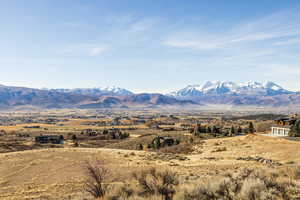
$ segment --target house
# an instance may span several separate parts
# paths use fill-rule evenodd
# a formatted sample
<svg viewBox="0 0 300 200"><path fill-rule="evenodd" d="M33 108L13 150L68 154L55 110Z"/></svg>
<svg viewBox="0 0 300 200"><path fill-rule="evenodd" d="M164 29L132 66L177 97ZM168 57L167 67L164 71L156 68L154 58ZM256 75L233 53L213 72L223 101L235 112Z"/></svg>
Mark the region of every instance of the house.
<svg viewBox="0 0 300 200"><path fill-rule="evenodd" d="M59 144L63 144L64 142L64 137L61 135L43 135L35 137L35 141L39 143L44 143Z"/></svg>
<svg viewBox="0 0 300 200"><path fill-rule="evenodd" d="M164 137L158 136L154 138L151 143L152 147L157 148L168 146L172 146L175 142L175 141L173 138L169 137Z"/></svg>
<svg viewBox="0 0 300 200"><path fill-rule="evenodd" d="M271 128L271 134L269 135L275 136L279 136L284 137L289 136L289 133L291 129L291 127L296 121L296 119L294 118L280 118L275 120L274 119L274 123L272 127Z"/></svg>

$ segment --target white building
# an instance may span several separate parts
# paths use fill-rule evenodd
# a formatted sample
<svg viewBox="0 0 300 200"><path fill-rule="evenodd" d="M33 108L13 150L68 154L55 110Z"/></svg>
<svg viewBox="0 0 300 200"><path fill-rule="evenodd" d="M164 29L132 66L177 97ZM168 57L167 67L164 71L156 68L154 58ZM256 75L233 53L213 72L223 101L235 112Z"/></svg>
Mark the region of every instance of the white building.
<svg viewBox="0 0 300 200"><path fill-rule="evenodd" d="M271 135L277 136L281 136L283 137L285 136L289 136L290 128L286 127L271 127Z"/></svg>
<svg viewBox="0 0 300 200"><path fill-rule="evenodd" d="M293 117L291 118L281 118L274 120L274 125L271 127L271 131L270 135L273 136L279 136L284 137L289 136L289 132L291 131L291 127L293 126L296 121L297 120Z"/></svg>

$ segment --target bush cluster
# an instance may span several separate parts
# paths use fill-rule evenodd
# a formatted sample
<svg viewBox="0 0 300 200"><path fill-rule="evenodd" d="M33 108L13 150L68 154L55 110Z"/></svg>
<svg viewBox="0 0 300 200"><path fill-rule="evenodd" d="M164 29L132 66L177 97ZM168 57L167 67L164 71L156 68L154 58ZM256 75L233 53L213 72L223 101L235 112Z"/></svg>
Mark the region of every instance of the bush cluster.
<svg viewBox="0 0 300 200"><path fill-rule="evenodd" d="M115 185L110 188L106 187L104 183L105 181L92 173L88 176L95 178L95 184L87 184L93 187L98 184L99 192L93 192L96 190L87 190L96 197L101 197L107 200L136 200L143 199L154 200L158 199L167 200L278 200L289 200L300 199L300 195L299 174L300 168L295 168L293 171L293 177L285 178L287 174L270 173L261 170L245 169L238 173L234 174L226 174L221 178L198 182L192 184L180 183L178 174L169 170L158 170L152 167L151 169L139 171L132 175L133 179L126 183L117 186ZM95 170L90 170L102 175L103 170L93 169ZM104 187L105 191L102 191Z"/></svg>

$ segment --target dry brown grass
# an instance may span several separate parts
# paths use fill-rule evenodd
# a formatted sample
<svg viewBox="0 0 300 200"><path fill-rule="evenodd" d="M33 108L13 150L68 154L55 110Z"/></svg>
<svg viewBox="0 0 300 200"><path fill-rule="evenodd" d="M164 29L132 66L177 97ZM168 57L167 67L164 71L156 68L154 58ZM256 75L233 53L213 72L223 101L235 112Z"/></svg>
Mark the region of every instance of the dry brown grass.
<svg viewBox="0 0 300 200"><path fill-rule="evenodd" d="M168 159L164 160L160 159L148 159L153 152L137 151L117 149L100 149L72 148L33 150L21 152L7 153L0 154L0 199L76 199L81 200L91 198L83 189L85 176L82 166L86 160L90 160L105 159L106 166L112 172L109 181L118 191L120 186L135 183L130 174L135 171L145 169L149 166L154 166L160 169L171 169L179 174L180 189L176 189L178 198L182 195L180 191L184 191L185 186L189 187L202 182L211 181L215 184L224 179L224 173L237 174L244 168L250 166L270 172L274 170L279 174L278 181L292 185L299 183L299 171L297 167L300 162L299 142L257 135L248 135L239 137L211 139L201 144L194 144L195 151L191 154L185 155L188 159L184 160ZM271 166L258 162L241 160L237 160L238 157L245 157L250 156L254 157L258 155L282 163L282 166ZM261 189L260 182L249 180L246 185L253 185L249 188L254 188L258 185ZM227 151L221 151L217 153L211 153L216 147L226 147ZM250 190L243 189L240 194L248 194ZM197 148L202 152L197 154ZM133 190L136 190L134 186L130 186ZM151 199L160 198L153 196ZM142 197L134 197L138 200Z"/></svg>
<svg viewBox="0 0 300 200"><path fill-rule="evenodd" d="M180 198L186 200L192 200L196 199L203 200L215 199L238 200L259 200L276 199L280 200L282 199L287 200L291 199L296 199L300 198L299 181L297 184L296 182L290 183L286 179L282 179L279 174L275 173L270 173L265 171L257 170L246 169L236 174L229 174L222 178L216 180L212 180L204 182L197 186L193 189L185 190Z"/></svg>
<svg viewBox="0 0 300 200"><path fill-rule="evenodd" d="M133 181L129 184L123 184L120 186L115 188L106 198L107 199L121 200L130 199L158 199L161 195L160 199L177 200L217 200L221 199L228 200L267 200L271 199L278 200L292 200L300 198L300 182L290 182L276 171L268 172L261 170L249 169L247 168L236 173L228 173L221 177L217 177L203 178L199 181L195 181L188 184L182 182L179 184L175 183L169 188L164 189L164 182L170 182L163 179L170 180L172 184L173 182L175 175L171 174L167 171L161 172L161 175L157 174L157 170L151 170L146 173L144 171L138 172L137 179L138 181L135 185ZM162 195L160 191L169 192L168 195Z"/></svg>
<svg viewBox="0 0 300 200"><path fill-rule="evenodd" d="M163 148L162 148L158 151L164 153L179 154L189 154L193 152L194 151L193 144L185 142L183 143L178 144L180 145L175 145Z"/></svg>

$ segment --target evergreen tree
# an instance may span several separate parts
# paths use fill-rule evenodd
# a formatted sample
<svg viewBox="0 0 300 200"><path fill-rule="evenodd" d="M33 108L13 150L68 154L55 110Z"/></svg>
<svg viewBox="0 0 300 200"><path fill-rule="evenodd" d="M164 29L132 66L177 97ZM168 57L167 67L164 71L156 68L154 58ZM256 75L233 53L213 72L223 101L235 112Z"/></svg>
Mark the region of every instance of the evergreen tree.
<svg viewBox="0 0 300 200"><path fill-rule="evenodd" d="M139 143L138 150L143 150L143 146L144 145L140 144Z"/></svg>
<svg viewBox="0 0 300 200"><path fill-rule="evenodd" d="M191 134L194 133L195 133L195 128L190 128L189 130Z"/></svg>
<svg viewBox="0 0 300 200"><path fill-rule="evenodd" d="M158 137L156 137L153 142L153 148L155 149L159 149L161 147L160 138Z"/></svg>
<svg viewBox="0 0 300 200"><path fill-rule="evenodd" d="M76 135L72 135L72 138L73 142L77 141L77 136Z"/></svg>
<svg viewBox="0 0 300 200"><path fill-rule="evenodd" d="M197 132L200 133L201 133L202 128L201 124L198 124L197 127Z"/></svg>
<svg viewBox="0 0 300 200"><path fill-rule="evenodd" d="M212 131L213 133L217 133L217 129L216 126L213 126Z"/></svg>
<svg viewBox="0 0 300 200"><path fill-rule="evenodd" d="M240 134L242 133L242 128L239 126L237 130L237 133Z"/></svg>
<svg viewBox="0 0 300 200"><path fill-rule="evenodd" d="M213 126L212 131L214 133L219 133L219 131L216 126Z"/></svg>
<svg viewBox="0 0 300 200"><path fill-rule="evenodd" d="M235 135L235 128L232 126L231 125L230 133L232 136Z"/></svg>
<svg viewBox="0 0 300 200"><path fill-rule="evenodd" d="M210 126L207 126L207 130L206 131L207 133L211 133L212 131Z"/></svg>
<svg viewBox="0 0 300 200"><path fill-rule="evenodd" d="M213 126L212 128L212 132L215 137L216 137L219 132L219 130L215 127L217 126Z"/></svg>
<svg viewBox="0 0 300 200"><path fill-rule="evenodd" d="M297 120L291 128L291 131L289 132L289 136L294 137L300 137L300 120Z"/></svg>
<svg viewBox="0 0 300 200"><path fill-rule="evenodd" d="M255 131L254 126L252 122L250 122L249 125L249 133L254 133Z"/></svg>

